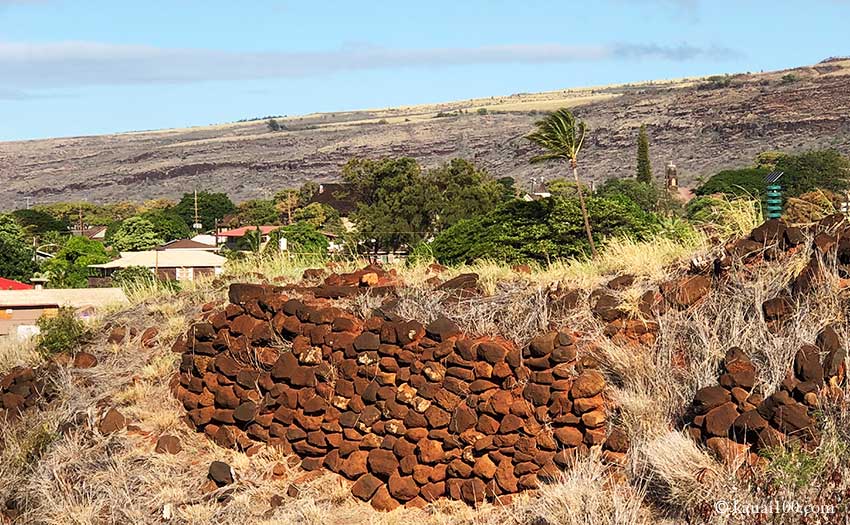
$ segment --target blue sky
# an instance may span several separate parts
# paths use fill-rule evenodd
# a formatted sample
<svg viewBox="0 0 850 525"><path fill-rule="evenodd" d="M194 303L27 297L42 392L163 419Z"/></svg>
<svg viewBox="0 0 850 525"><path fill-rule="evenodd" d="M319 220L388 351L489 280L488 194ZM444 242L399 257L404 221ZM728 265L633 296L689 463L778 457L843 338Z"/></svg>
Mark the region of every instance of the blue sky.
<svg viewBox="0 0 850 525"><path fill-rule="evenodd" d="M80 135L209 124L259 116L384 107L581 86L709 74L780 69L814 63L829 56L850 54L850 0L769 1L745 0L604 0L578 3L570 0L382 2L148 0L144 2L85 0L0 0L0 140Z"/></svg>

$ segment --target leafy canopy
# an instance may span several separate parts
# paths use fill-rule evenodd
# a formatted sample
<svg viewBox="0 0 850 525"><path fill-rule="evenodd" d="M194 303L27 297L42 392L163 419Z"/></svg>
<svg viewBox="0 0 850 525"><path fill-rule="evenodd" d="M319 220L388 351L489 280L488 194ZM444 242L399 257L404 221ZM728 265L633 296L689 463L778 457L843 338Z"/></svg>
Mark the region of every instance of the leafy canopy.
<svg viewBox="0 0 850 525"><path fill-rule="evenodd" d="M435 258L443 264L471 263L477 260L487 259L510 263L535 261L545 263L555 259L582 256L588 254L590 247L583 228L580 205L577 199L554 197L530 202L516 200L503 204L485 216L461 221L437 236L431 245ZM640 239L645 238L658 230L658 219L652 214L646 213L628 199L617 200L598 197L587 197L586 202L589 215L595 226L594 232L597 242L609 236L628 236Z"/></svg>
<svg viewBox="0 0 850 525"><path fill-rule="evenodd" d="M33 250L31 244L26 238L24 231L11 214L0 214L0 263L0 277L17 280L25 281L31 278L36 268L33 258Z"/></svg>
<svg viewBox="0 0 850 525"><path fill-rule="evenodd" d="M121 225L112 237L111 242L113 248L119 251L136 251L151 250L162 244L164 241L155 230L153 223L146 219L141 217L132 217L122 222Z"/></svg>
<svg viewBox="0 0 850 525"><path fill-rule="evenodd" d="M537 130L525 137L547 151L532 158L532 163L554 160L562 160L569 161L574 165L582 147L587 131L585 123L579 120L567 109L561 108L536 123Z"/></svg>
<svg viewBox="0 0 850 525"><path fill-rule="evenodd" d="M110 260L102 243L80 236L72 236L54 258L45 261L42 265L42 272L48 275L50 286L56 288L64 287L75 288L87 287L88 266L94 264L102 264Z"/></svg>
<svg viewBox="0 0 850 525"><path fill-rule="evenodd" d="M311 223L302 221L278 229L271 233L270 240L265 249L266 252L275 252L279 251L281 238L286 238L287 242L287 251L300 255L305 255L322 257L327 253L329 242L326 236L324 235Z"/></svg>
<svg viewBox="0 0 850 525"><path fill-rule="evenodd" d="M225 193L213 193L204 191L197 194L198 209L198 213L203 232L211 230L215 227L217 221L221 221L225 216L234 212L236 208L232 201ZM181 199L175 207L174 210L183 220L185 224L191 228L194 222L194 193L185 193Z"/></svg>

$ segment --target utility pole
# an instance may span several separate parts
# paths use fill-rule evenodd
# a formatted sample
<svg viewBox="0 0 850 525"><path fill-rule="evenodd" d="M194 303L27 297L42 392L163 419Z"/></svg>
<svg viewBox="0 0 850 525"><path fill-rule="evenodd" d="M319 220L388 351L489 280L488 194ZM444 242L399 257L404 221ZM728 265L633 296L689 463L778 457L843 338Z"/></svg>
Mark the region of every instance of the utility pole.
<svg viewBox="0 0 850 525"><path fill-rule="evenodd" d="M203 226L200 222L198 208L198 197L197 190L194 190L194 218L193 229L197 231L201 230Z"/></svg>
<svg viewBox="0 0 850 525"><path fill-rule="evenodd" d="M79 204L79 227L80 235L83 235L84 228L83 217L83 209L82 200Z"/></svg>

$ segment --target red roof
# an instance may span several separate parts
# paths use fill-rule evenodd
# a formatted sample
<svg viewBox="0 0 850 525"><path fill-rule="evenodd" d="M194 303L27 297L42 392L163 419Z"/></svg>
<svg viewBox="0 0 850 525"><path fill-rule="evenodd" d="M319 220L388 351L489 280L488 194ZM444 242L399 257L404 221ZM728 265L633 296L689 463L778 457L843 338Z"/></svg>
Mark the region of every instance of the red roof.
<svg viewBox="0 0 850 525"><path fill-rule="evenodd" d="M221 237L242 237L249 231L253 231L258 228L255 226L248 226L220 232L217 235ZM263 235L267 235L277 229L281 227L279 226L266 225L268 226L259 226L260 230Z"/></svg>
<svg viewBox="0 0 850 525"><path fill-rule="evenodd" d="M30 285L16 281L0 277L0 290L29 290L35 288L31 285Z"/></svg>

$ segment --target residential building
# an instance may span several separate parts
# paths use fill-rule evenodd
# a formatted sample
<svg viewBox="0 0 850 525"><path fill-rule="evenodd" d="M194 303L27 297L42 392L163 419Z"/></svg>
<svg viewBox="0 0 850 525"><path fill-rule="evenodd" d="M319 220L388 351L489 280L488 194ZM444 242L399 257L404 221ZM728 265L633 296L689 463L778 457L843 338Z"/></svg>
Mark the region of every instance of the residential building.
<svg viewBox="0 0 850 525"><path fill-rule="evenodd" d="M249 232L256 231L258 226L246 226L239 228L221 231L217 233L217 242L219 246L225 247L231 250L243 249L239 241ZM264 245L269 241L271 233L281 227L277 225L259 225L261 236L261 244Z"/></svg>
<svg viewBox="0 0 850 525"><path fill-rule="evenodd" d="M147 268L159 278L165 280L192 281L201 276L216 275L222 274L226 258L206 250L185 250L177 249L171 250L165 249L134 252L122 252L120 258L103 264L98 264L89 266L91 274L89 278L89 286L94 287L108 285L111 281L111 277L116 271L131 267L140 267Z"/></svg>
<svg viewBox="0 0 850 525"><path fill-rule="evenodd" d="M208 244L189 239L180 239L178 240L174 240L164 244L159 247L160 250L200 251L207 251L214 252L218 251L218 246Z"/></svg>
<svg viewBox="0 0 850 525"><path fill-rule="evenodd" d="M0 290L4 291L13 290L29 290L34 288L34 286L17 281L0 277Z"/></svg>
<svg viewBox="0 0 850 525"><path fill-rule="evenodd" d="M118 288L86 289L34 289L0 290L0 340L9 339L25 339L38 333L37 320L43 316L56 316L60 308L73 308L81 319L88 319L98 310L110 305L127 303L127 299L122 289Z"/></svg>

